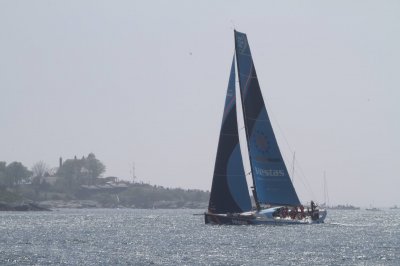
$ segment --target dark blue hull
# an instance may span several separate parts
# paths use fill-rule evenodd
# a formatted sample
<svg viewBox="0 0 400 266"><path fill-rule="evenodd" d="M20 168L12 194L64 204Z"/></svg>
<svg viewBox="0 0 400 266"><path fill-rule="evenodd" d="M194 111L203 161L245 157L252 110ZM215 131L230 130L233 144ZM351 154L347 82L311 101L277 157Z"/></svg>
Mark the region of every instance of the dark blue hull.
<svg viewBox="0 0 400 266"><path fill-rule="evenodd" d="M205 219L205 224L218 224L223 225L221 224L232 225L248 225L253 224L255 223L251 220L255 220L254 219L246 217L240 217L236 216L236 217L218 214L204 213Z"/></svg>

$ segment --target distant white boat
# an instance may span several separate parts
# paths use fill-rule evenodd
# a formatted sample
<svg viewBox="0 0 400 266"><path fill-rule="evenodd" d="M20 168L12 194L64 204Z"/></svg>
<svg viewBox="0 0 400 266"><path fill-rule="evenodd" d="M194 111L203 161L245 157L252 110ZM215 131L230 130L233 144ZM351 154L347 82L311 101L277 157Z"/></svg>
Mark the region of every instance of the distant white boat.
<svg viewBox="0 0 400 266"><path fill-rule="evenodd" d="M345 205L339 205L328 207L329 209L340 210L359 210L360 208L361 207L357 207L352 205L347 204Z"/></svg>
<svg viewBox="0 0 400 266"><path fill-rule="evenodd" d="M369 207L371 208L367 208L364 210L371 211L381 211L381 209L374 207Z"/></svg>

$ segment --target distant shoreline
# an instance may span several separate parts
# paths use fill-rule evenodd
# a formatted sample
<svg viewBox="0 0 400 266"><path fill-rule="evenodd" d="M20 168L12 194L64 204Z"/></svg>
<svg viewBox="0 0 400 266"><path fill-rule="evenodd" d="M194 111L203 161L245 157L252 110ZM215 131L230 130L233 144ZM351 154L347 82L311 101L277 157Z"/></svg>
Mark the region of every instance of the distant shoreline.
<svg viewBox="0 0 400 266"><path fill-rule="evenodd" d="M105 206L96 201L88 200L49 200L47 201L34 202L30 202L10 203L0 202L0 211L50 211L60 209L99 209L103 208L112 209L118 208L135 209L206 209L207 203L195 202L189 202L184 206L178 206L173 202L156 202L152 208L147 208L131 206L118 205L109 206Z"/></svg>
<svg viewBox="0 0 400 266"><path fill-rule="evenodd" d="M8 203L0 202L0 211L44 211L51 211L51 209L45 207L35 203L30 202L26 203Z"/></svg>

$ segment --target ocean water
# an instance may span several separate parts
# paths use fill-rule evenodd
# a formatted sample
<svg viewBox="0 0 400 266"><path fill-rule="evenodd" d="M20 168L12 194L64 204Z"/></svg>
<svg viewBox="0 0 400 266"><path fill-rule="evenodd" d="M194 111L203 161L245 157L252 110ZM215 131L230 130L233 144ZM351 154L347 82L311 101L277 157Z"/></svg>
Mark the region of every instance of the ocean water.
<svg viewBox="0 0 400 266"><path fill-rule="evenodd" d="M376 212L362 210L356 211L348 211L330 210L325 224L280 226L221 226L205 225L203 216L192 215L202 210L146 210L124 209L64 209L51 212L0 212L0 265L400 265L400 210L387 210Z"/></svg>

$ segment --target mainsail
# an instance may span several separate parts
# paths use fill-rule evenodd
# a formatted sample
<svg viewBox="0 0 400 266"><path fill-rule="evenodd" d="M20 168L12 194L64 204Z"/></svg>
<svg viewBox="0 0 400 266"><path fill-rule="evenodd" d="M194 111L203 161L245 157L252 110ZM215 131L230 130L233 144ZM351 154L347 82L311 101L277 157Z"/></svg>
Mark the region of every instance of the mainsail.
<svg viewBox="0 0 400 266"><path fill-rule="evenodd" d="M213 179L210 198L208 210L212 213L238 213L251 210L251 203L246 180L244 171L242 158L239 141L237 118L235 88L235 66L233 58L226 97L223 117L219 140Z"/></svg>
<svg viewBox="0 0 400 266"><path fill-rule="evenodd" d="M300 202L291 181L280 151L266 110L254 66L246 34L235 31L235 45L238 69L238 73L242 103L246 136L255 191L255 199L260 203L274 205L299 205Z"/></svg>

